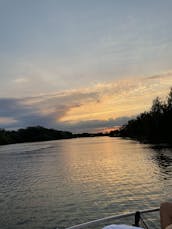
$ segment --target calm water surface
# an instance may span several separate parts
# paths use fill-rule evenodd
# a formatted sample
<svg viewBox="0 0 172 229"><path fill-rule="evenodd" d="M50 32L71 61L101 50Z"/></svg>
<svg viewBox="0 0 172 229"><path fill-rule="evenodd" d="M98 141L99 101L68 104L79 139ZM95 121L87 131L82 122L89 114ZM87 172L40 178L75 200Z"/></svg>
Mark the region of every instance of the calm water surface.
<svg viewBox="0 0 172 229"><path fill-rule="evenodd" d="M172 149L167 149L155 150L149 145L144 145L134 141L117 138L100 137L98 138L86 138L24 144L9 145L0 147L0 228L7 229L19 229L21 228L34 229L64 228L71 225L93 219L115 214L124 213L135 210L159 206L160 202L166 200L172 200Z"/></svg>

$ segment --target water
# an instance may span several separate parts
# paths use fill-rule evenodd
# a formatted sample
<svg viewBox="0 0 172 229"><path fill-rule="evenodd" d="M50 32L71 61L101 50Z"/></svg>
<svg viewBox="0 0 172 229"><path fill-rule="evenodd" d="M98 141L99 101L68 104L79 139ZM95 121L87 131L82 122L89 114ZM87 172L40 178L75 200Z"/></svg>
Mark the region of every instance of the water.
<svg viewBox="0 0 172 229"><path fill-rule="evenodd" d="M7 229L35 229L64 228L71 225L106 216L113 214L118 214L153 207L157 207L161 201L168 200L172 200L172 149L167 149L155 150L149 145L144 145L134 141L117 138L100 137L98 138L85 138L45 142L10 145L0 147L0 228Z"/></svg>

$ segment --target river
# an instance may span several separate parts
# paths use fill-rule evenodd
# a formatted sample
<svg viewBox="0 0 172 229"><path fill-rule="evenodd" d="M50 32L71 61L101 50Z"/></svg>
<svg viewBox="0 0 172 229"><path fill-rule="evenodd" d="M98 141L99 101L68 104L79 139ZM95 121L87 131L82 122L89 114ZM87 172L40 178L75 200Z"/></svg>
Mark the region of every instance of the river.
<svg viewBox="0 0 172 229"><path fill-rule="evenodd" d="M124 213L141 209L156 207L164 200L172 200L172 149L155 149L148 145L141 144L135 141L118 138L102 137L97 137L93 138L83 138L64 140L0 146L0 228L7 229L45 229L62 228L90 220L114 214Z"/></svg>

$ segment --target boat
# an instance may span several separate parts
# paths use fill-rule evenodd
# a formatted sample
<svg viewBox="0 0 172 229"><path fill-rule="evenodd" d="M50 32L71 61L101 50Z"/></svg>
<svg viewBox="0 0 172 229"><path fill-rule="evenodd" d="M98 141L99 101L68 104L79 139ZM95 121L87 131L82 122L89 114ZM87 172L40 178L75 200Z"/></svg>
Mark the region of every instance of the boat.
<svg viewBox="0 0 172 229"><path fill-rule="evenodd" d="M129 217L133 217L133 222L132 226L139 227L146 229L154 229L159 228L159 222L154 222L154 225L152 221L151 225L149 220L149 223L147 222L146 217L147 214L152 213L158 212L161 209L159 208L150 208L152 209L147 209L134 212L130 212L125 214L115 215L110 216L94 220L80 224L76 225L66 228L67 229L87 229L92 227L93 228L92 226L94 226L94 228L99 224L106 223L106 227L109 220L111 223L113 219L114 223L115 221L120 219L122 223L125 222L125 218ZM159 221L158 219L157 221ZM156 224L158 225L155 225Z"/></svg>

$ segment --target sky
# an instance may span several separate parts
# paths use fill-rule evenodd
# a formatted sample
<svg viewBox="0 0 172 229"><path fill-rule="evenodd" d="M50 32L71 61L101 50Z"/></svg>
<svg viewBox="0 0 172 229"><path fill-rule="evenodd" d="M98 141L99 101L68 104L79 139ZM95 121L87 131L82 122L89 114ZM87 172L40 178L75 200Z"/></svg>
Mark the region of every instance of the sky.
<svg viewBox="0 0 172 229"><path fill-rule="evenodd" d="M172 17L172 0L164 0L72 0L0 0L0 107L0 128L15 129L38 125L63 130L68 130L74 132L93 132L105 130L123 125L130 119L142 112L149 110L153 99L158 96L165 99L172 84L172 29L171 25Z"/></svg>

